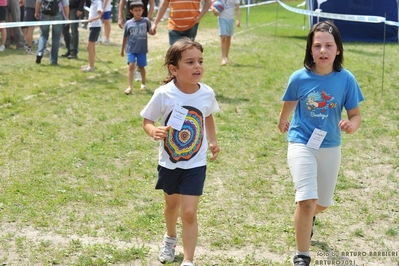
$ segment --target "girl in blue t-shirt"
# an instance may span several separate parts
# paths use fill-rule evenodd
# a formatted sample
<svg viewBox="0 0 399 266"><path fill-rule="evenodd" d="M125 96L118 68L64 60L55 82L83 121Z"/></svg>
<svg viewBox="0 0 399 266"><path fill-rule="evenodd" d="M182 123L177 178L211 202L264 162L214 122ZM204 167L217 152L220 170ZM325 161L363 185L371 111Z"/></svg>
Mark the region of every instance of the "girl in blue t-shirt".
<svg viewBox="0 0 399 266"><path fill-rule="evenodd" d="M291 76L282 99L283 104L278 123L279 130L283 133L288 132L287 137L289 142L287 154L288 163L296 191L295 196L296 208L294 216L294 222L297 250L293 260L295 265L310 265L309 248L314 226L315 216L333 204L333 194L335 189L341 161L341 131L351 134L357 131L361 124L361 116L358 104L364 100L363 96L356 80L350 72L342 67L343 59L343 48L341 36L336 26L331 21L323 21L314 25L307 36L307 44L303 68L294 72ZM342 119L341 114L344 107L347 112L347 119ZM288 121L290 114L294 111L292 121Z"/></svg>

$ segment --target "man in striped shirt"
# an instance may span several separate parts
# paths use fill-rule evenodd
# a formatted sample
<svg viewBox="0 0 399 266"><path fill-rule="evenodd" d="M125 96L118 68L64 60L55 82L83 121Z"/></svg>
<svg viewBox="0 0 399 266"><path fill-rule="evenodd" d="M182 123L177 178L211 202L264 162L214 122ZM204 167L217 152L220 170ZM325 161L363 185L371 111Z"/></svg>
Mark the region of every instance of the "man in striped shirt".
<svg viewBox="0 0 399 266"><path fill-rule="evenodd" d="M200 10L200 6L201 0L164 0L161 6L160 6L154 22L150 30L150 34L156 34L156 29L158 24L164 15L168 7L170 8L168 24L169 38L169 44L171 45L175 42L182 37L188 37L193 40L195 39L197 32L199 22L201 19L209 9L212 3L212 0L204 0L204 4L202 10Z"/></svg>

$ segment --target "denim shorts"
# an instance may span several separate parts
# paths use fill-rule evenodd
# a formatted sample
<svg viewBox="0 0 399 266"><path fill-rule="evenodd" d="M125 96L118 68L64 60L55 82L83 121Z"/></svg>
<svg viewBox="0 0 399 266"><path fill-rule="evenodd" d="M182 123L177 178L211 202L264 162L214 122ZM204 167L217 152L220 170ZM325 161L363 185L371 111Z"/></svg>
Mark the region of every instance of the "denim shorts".
<svg viewBox="0 0 399 266"><path fill-rule="evenodd" d="M222 36L233 36L234 32L234 19L228 19L220 18L219 16L218 20L219 28L219 35Z"/></svg>
<svg viewBox="0 0 399 266"><path fill-rule="evenodd" d="M195 38L197 34L198 27L198 23L191 28L187 30L183 31L169 30L169 44L172 45L178 40L183 37L187 37L191 39L191 40L195 40Z"/></svg>
<svg viewBox="0 0 399 266"><path fill-rule="evenodd" d="M306 144L290 142L288 148L287 157L290 170L293 180L296 192L295 195L295 202L297 202L312 199L318 199L317 204L323 207L330 207L333 203L333 196L336 185L340 167L341 159L341 147L324 148L314 149L304 145Z"/></svg>
<svg viewBox="0 0 399 266"><path fill-rule="evenodd" d="M198 196L202 195L203 191L204 184L206 176L206 166L202 166L190 169L182 169L178 168L171 170L158 165L158 180L155 187L157 189L161 189L169 195L176 194Z"/></svg>
<svg viewBox="0 0 399 266"><path fill-rule="evenodd" d="M146 53L132 53L128 52L126 53L127 57L127 64L129 65L131 63L136 63L136 59L137 61L137 66L142 67L143 67L147 66L147 62Z"/></svg>

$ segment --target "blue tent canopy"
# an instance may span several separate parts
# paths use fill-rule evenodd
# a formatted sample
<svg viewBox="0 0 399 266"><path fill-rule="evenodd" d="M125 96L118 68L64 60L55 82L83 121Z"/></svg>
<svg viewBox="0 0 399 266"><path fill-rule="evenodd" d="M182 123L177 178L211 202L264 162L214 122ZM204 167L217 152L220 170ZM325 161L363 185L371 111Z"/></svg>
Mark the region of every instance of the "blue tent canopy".
<svg viewBox="0 0 399 266"><path fill-rule="evenodd" d="M386 20L398 22L398 0L307 0L308 10L315 11L320 8L321 12L343 14L347 14L369 16L378 16L386 18ZM374 23L350 21L338 20L334 20L335 25L337 26L341 34L343 41L370 42L384 42L384 29L386 26L386 37L385 41L390 42L398 42L398 27L396 26L385 25L385 23ZM310 27L318 21L318 17L310 16ZM325 18L320 18L319 21L326 20Z"/></svg>

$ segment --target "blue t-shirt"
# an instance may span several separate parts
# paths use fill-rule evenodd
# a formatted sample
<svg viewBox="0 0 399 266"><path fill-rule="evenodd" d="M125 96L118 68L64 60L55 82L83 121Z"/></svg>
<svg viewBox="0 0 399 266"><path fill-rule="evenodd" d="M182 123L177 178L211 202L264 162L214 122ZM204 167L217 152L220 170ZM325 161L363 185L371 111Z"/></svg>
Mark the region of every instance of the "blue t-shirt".
<svg viewBox="0 0 399 266"><path fill-rule="evenodd" d="M322 76L316 74L303 68L294 72L290 77L286 91L282 99L284 101L298 101L288 132L287 137L289 141L302 143L306 144L311 136L315 128L328 132L320 147L322 148L335 147L341 145L341 131L338 125L341 118L343 108L350 110L357 107L360 102L364 100L364 98L357 82L352 73L345 69L343 69L339 72L334 71L328 75Z"/></svg>
<svg viewBox="0 0 399 266"><path fill-rule="evenodd" d="M147 33L148 33L151 27L151 23L149 19L143 16L140 20L136 21L133 18L126 22L124 29L124 37L129 37L126 46L126 52L135 53L147 53L148 51Z"/></svg>

